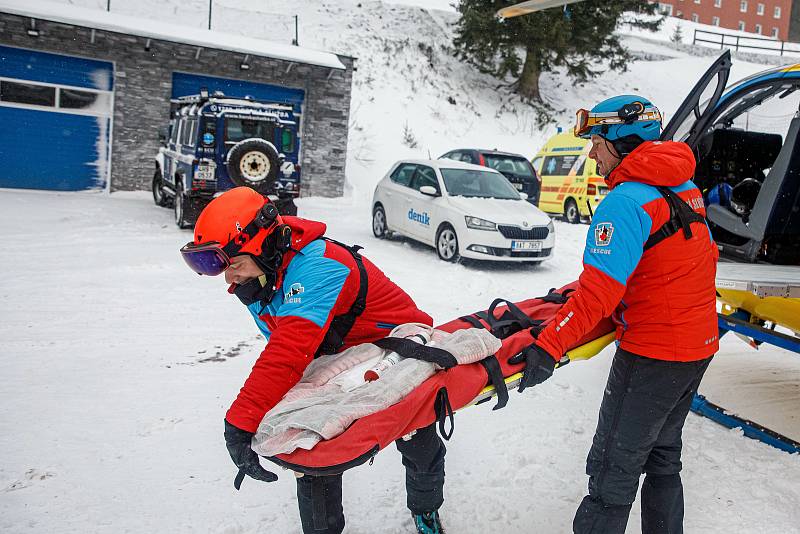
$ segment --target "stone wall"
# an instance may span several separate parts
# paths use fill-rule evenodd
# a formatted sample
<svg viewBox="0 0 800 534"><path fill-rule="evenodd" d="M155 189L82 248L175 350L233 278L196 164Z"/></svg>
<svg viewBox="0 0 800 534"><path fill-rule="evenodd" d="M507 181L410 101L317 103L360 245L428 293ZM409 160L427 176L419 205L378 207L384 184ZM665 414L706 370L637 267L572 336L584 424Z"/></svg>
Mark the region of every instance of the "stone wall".
<svg viewBox="0 0 800 534"><path fill-rule="evenodd" d="M239 69L245 54L209 48L199 50L196 46L154 39L137 36L98 30L93 33L92 29L41 20L36 20L37 37L27 35L30 19L0 12L0 44L35 50L109 61L115 64L111 176L111 190L149 189L154 167L153 157L159 148L158 133L168 123L172 75L174 71L236 79L302 89L305 93L301 131L302 195L341 196L343 192L353 67L354 59L340 55L345 71L253 55L248 57L249 71Z"/></svg>

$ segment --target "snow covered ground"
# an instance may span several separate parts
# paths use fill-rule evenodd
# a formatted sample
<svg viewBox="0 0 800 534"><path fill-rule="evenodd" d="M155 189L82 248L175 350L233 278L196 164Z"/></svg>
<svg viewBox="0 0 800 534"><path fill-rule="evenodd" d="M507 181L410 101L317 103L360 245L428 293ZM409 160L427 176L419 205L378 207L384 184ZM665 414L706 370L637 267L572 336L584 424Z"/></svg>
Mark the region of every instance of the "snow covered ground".
<svg viewBox="0 0 800 534"><path fill-rule="evenodd" d="M175 229L170 211L155 207L148 193L76 194L1 190L0 217L6 259L0 272L0 451L0 532L173 532L299 532L292 473L279 471L281 479L272 485L246 480L240 493L231 488L235 472L221 439L224 413L262 347L252 320L236 299L226 293L223 280L196 276L186 268L176 251L192 234ZM585 490L584 460L590 444L610 360L608 350L593 360L569 365L544 384L512 398L508 408L495 413L486 405L470 408L456 415L456 432L448 447L444 513L450 533L509 532L568 533L575 508ZM367 254L439 321L485 307L496 295L514 299L540 294L579 275L579 250L587 227L556 222L558 257L539 266L449 265L438 260L433 250L402 240L378 241L371 236L367 211L349 199L307 199L299 201L301 214L327 222L333 238L365 245ZM696 533L800 533L800 460L691 414L685 429L686 532ZM345 476L345 500L349 534L410 532L399 454L391 447L377 456L374 465L357 468ZM798 359L767 349L770 365L764 367L740 341L726 338L715 366L734 355L738 364L752 365L751 382L773 381L779 364L782 387L795 393L792 409L796 410L800 368ZM635 508L628 532L638 531L638 512Z"/></svg>
<svg viewBox="0 0 800 534"><path fill-rule="evenodd" d="M299 533L291 472L270 486L247 479L240 493L231 488L235 472L222 441L222 417L263 345L247 312L225 289L222 280L194 276L176 253L191 235L175 228L170 211L154 207L148 193L72 194L1 190L0 217L6 261L0 269L0 530L4 532L276 532ZM480 74L451 57L453 13L446 1L293 0L302 45L357 56L350 122L346 198L299 200L302 215L328 222L332 238L364 245L368 255L440 322L485 307L497 296L520 300L577 278L585 227L557 223L556 258L538 267L442 263L431 249L404 240L378 241L370 235L368 202L375 184L397 158L437 156L460 146L496 147L532 156L556 127L537 128L529 107L497 86L507 81ZM493 413L488 406L473 407L457 415L455 436L449 445L444 515L450 533L506 531L568 533L572 516L587 484L583 470L610 361L608 350L596 359L565 367L546 383L513 398L508 408ZM800 533L800 460L691 414L685 432L686 532ZM636 57L625 74L605 74L592 83L575 86L561 73L547 74L541 82L562 126L568 126L576 109L623 91L648 96L670 116L714 56L668 42L670 28L656 34L623 33ZM753 351L734 338L727 337L702 389L729 408L761 408L750 417L800 439L800 359L776 350ZM399 456L392 448L344 477L349 534L410 532ZM294 21L278 1L215 0L214 27L232 33L289 42ZM205 28L206 0L112 2L112 11ZM773 58L735 59L731 81L764 69ZM406 125L419 141L416 149L401 143ZM76 5L105 8L104 0L63 0ZM638 532L638 510L634 510L628 532Z"/></svg>

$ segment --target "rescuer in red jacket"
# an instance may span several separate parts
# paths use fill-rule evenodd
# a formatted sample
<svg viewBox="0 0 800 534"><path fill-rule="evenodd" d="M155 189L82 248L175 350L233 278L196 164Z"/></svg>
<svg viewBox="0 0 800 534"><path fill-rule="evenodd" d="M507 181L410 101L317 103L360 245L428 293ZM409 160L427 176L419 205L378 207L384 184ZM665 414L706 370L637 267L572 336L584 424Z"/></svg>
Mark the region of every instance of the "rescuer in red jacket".
<svg viewBox="0 0 800 534"><path fill-rule="evenodd" d="M240 471L236 481L237 490L244 475L263 481L275 481L277 477L261 467L258 456L251 448L252 437L263 417L301 378L306 367L314 358L338 352L351 346L384 338L396 325L412 322L432 324L431 317L417 308L412 299L354 247L349 247L323 237L326 227L323 223L290 216L280 217L272 204L252 189L240 187L226 192L208 204L197 220L193 241L181 249L184 259L195 272L206 275L224 274L230 289L246 306L268 342L225 417L225 439L230 455ZM445 447L432 426L417 430L410 439L396 441L406 467L407 502L419 532L435 534L441 533L438 510L443 501ZM305 533L338 534L344 529L341 475L321 476L306 475L297 479L301 522Z"/></svg>
<svg viewBox="0 0 800 534"><path fill-rule="evenodd" d="M701 193L691 180L696 165L692 150L684 143L659 141L662 115L649 101L641 97L626 95L605 100L589 111L579 110L575 135L593 140L589 157L595 160L611 191L598 207L588 232L579 287L525 355L526 370L521 389L546 380L567 348L593 327L602 318L611 315L617 326L617 347L602 404L597 429L588 458L589 491L577 511L573 525L575 534L623 534L642 473L646 474L642 489L642 533L683 533L683 494L680 476L682 428L693 397L713 354L719 349L714 285L718 252L704 219L705 211Z"/></svg>

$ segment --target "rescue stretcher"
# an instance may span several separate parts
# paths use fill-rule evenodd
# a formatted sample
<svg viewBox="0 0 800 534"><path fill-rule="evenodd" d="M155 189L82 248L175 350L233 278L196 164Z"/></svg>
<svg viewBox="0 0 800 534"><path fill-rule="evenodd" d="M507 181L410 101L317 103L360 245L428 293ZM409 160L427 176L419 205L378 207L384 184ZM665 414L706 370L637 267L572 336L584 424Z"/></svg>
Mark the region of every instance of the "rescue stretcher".
<svg viewBox="0 0 800 534"><path fill-rule="evenodd" d="M309 450L298 448L291 453L265 457L276 464L302 474L317 475L337 474L371 460L378 452L395 441L433 423L437 423L442 438L449 439L453 431L453 413L457 410L498 397L494 409L502 408L509 400L508 390L518 384L525 363L513 364L508 361L533 343L536 335L549 323L577 286L577 281L558 290L552 290L545 296L514 303L498 299L487 309L455 319L435 328L451 333L461 329L481 327L488 330L503 343L501 348L493 355L479 362L463 365L456 365L435 373L400 401L387 408L356 420L342 433L335 437L321 441ZM610 319L604 319L568 351L559 364L563 366L571 361L592 358L614 339L614 325Z"/></svg>

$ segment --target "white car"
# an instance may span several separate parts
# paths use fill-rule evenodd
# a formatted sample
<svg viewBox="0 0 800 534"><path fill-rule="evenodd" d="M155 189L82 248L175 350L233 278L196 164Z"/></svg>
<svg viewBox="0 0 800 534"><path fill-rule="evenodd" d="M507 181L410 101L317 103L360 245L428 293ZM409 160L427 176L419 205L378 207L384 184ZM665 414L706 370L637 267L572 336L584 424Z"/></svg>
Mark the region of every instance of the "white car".
<svg viewBox="0 0 800 534"><path fill-rule="evenodd" d="M433 246L442 260L454 262L460 257L485 260L541 262L552 256L555 240L553 224L549 216L525 200L526 194L518 192L504 176L491 168L446 159L442 160L406 160L396 163L377 185L373 197L373 234L381 239L392 231Z"/></svg>

